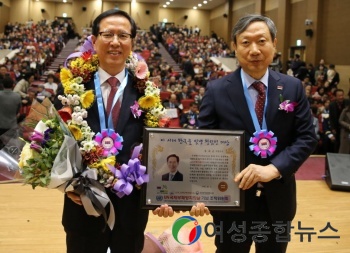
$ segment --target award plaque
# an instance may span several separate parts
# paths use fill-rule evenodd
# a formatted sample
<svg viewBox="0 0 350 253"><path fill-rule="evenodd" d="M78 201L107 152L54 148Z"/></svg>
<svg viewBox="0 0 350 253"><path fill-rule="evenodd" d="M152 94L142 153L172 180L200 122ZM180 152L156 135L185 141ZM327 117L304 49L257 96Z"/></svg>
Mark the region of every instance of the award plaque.
<svg viewBox="0 0 350 253"><path fill-rule="evenodd" d="M204 130L157 128L144 128L144 142L142 158L143 162L147 169L150 181L146 184L142 185L142 190L141 206L145 209L154 209L163 204L168 204L175 210L190 210L192 206L199 202L204 203L211 210L232 210L243 211L244 207L244 195L242 191L234 181L234 177L244 168L244 131Z"/></svg>

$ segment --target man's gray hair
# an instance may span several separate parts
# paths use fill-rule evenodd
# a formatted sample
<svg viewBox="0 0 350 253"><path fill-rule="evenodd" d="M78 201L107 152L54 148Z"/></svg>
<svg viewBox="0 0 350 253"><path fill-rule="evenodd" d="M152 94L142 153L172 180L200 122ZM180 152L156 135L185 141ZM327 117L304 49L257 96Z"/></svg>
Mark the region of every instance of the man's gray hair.
<svg viewBox="0 0 350 253"><path fill-rule="evenodd" d="M277 30L275 25L273 21L269 18L261 15L253 14L249 14L239 19L237 23L235 25L232 31L232 39L235 44L236 44L236 36L244 32L251 23L256 22L265 22L270 32L272 40L276 39Z"/></svg>

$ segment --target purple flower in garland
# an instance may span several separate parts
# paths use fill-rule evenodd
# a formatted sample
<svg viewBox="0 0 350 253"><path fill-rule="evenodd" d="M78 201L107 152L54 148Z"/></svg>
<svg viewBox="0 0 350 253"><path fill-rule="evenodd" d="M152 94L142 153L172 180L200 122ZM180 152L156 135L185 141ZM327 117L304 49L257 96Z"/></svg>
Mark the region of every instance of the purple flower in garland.
<svg viewBox="0 0 350 253"><path fill-rule="evenodd" d="M139 118L141 116L142 110L139 109L139 105L137 101L135 101L134 105L130 106L131 111L135 118Z"/></svg>
<svg viewBox="0 0 350 253"><path fill-rule="evenodd" d="M103 148L103 157L107 157L111 155L116 155L120 152L117 150L122 150L123 144L122 146L123 138L122 136L121 136L112 129L105 129L96 135L94 140L97 144Z"/></svg>

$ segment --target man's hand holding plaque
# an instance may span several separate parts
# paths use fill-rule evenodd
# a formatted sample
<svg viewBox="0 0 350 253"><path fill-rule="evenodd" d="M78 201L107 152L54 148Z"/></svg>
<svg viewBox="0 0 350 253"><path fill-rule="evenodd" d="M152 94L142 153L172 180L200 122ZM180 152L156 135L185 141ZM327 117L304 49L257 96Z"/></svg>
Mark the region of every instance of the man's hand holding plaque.
<svg viewBox="0 0 350 253"><path fill-rule="evenodd" d="M206 207L204 203L197 203L196 205L192 206L191 210L189 211L191 216L195 216L197 217L211 214L208 208L209 207ZM174 211L172 207L166 204L164 204L152 211L152 212L154 215L158 215L160 217L165 217L163 218L171 217L174 215ZM180 211L175 211L178 212Z"/></svg>

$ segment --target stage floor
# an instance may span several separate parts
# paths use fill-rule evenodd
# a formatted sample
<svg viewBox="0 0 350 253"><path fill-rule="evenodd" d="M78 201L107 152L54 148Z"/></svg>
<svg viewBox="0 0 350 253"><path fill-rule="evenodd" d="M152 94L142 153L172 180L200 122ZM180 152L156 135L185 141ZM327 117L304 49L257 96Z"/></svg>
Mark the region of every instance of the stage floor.
<svg viewBox="0 0 350 253"><path fill-rule="evenodd" d="M62 193L56 190L50 190L39 188L32 190L30 186L23 186L18 183L0 184L0 252L23 253L65 253L65 235L61 223L61 216L63 201ZM343 192L331 191L323 180L297 180L298 206L297 214L293 223L294 228L291 232L292 239L287 251L293 253L300 252L327 253L348 253L350 248L350 192ZM157 237L165 230L170 227L177 218L189 213L180 213L171 218L160 218L151 214L146 231ZM202 234L200 240L204 247L204 253L214 253L215 249L212 238ZM306 234L302 243L297 232L316 232L311 237L311 242L307 242ZM204 227L206 223L211 222L211 216L197 218L199 224ZM323 233L319 231L326 227L328 221L337 232L329 229ZM321 235L332 236L341 236L337 239L319 239ZM298 221L302 227L313 227L314 231L298 229Z"/></svg>

